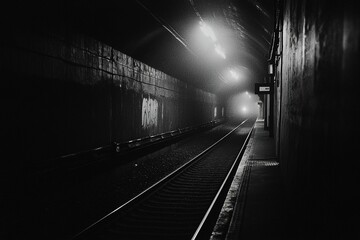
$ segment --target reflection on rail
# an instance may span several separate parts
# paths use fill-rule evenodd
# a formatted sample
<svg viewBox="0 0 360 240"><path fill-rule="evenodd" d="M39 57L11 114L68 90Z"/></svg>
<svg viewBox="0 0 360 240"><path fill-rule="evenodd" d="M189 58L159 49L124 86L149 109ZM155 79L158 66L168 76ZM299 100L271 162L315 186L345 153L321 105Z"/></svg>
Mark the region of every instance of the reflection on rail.
<svg viewBox="0 0 360 240"><path fill-rule="evenodd" d="M127 202L123 204L76 235L74 238L79 239L97 239L99 238L110 239L122 237L123 238L137 239L145 237L165 237L169 239L195 239L201 234L212 211L215 204L225 187L233 171L241 159L240 157L252 131L253 121L244 121L237 126L216 142L185 164ZM243 134L234 134L241 127L248 130Z"/></svg>

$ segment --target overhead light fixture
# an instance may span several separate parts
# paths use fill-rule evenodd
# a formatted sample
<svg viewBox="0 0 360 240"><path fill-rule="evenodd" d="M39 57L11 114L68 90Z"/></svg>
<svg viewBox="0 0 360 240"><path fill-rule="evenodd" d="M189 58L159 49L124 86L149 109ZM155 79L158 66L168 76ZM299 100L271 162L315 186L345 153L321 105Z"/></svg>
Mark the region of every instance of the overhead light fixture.
<svg viewBox="0 0 360 240"><path fill-rule="evenodd" d="M202 21L199 22L200 26L200 29L203 33L206 36L211 39L214 44L215 52L224 59L226 59L226 57L225 53L223 49L219 44L217 40L217 38L212 28L204 22Z"/></svg>
<svg viewBox="0 0 360 240"><path fill-rule="evenodd" d="M216 43L217 39L214 32L211 27L204 22L202 21L199 22L201 31L203 32L205 36L209 37L214 43L215 41Z"/></svg>
<svg viewBox="0 0 360 240"><path fill-rule="evenodd" d="M224 59L226 59L226 56L223 49L222 48L219 44L215 44L215 52L219 55Z"/></svg>

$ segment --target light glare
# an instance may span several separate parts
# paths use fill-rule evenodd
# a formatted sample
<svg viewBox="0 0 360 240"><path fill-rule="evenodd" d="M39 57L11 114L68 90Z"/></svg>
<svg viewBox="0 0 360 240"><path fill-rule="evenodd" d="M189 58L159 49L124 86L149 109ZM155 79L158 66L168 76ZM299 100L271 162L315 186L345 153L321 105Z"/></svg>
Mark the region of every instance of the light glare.
<svg viewBox="0 0 360 240"><path fill-rule="evenodd" d="M239 79L239 77L238 73L234 72L236 71L230 70L230 72L231 76L237 80Z"/></svg>
<svg viewBox="0 0 360 240"><path fill-rule="evenodd" d="M217 39L213 31L210 26L209 26L205 23L201 21L200 24L200 28L202 32L214 42L218 41L217 40Z"/></svg>
<svg viewBox="0 0 360 240"><path fill-rule="evenodd" d="M244 105L242 108L242 112L245 113L247 112L247 109Z"/></svg>
<svg viewBox="0 0 360 240"><path fill-rule="evenodd" d="M224 52L220 45L216 44L215 47L215 52L221 56L221 57L225 59L226 57Z"/></svg>
<svg viewBox="0 0 360 240"><path fill-rule="evenodd" d="M259 98L257 95L253 95L248 90L248 95L247 95L245 91L243 92L239 92L238 94L230 96L227 102L227 110L226 112L227 116L241 117L246 116L260 116L259 113L260 109L258 104ZM252 95L250 99L249 95Z"/></svg>

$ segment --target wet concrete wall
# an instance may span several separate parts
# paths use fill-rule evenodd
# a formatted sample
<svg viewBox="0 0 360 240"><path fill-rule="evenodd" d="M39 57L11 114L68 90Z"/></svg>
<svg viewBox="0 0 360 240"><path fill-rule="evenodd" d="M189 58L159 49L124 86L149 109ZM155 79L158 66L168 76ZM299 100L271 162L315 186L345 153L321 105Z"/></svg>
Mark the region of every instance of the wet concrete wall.
<svg viewBox="0 0 360 240"><path fill-rule="evenodd" d="M1 109L2 113L2 134L5 148L17 154L10 159L18 158L26 165L34 165L62 155L73 153L128 140L134 139L211 121L221 116L214 116L214 107L221 108L215 95L192 86L138 61L99 41L82 35L66 32L35 31L31 29L13 29L11 34L7 35L1 47L2 97Z"/></svg>
<svg viewBox="0 0 360 240"><path fill-rule="evenodd" d="M282 171L286 185L289 223L286 227L295 239L342 239L359 236L357 228L359 210L356 190L359 179L358 167L359 125L360 118L358 103L360 65L359 64L360 25L359 8L355 1L284 1L284 15L282 38L280 42L279 53L283 52L277 67L279 84L277 89L278 97L276 101L278 106L277 115L278 120L277 137L279 141L279 152Z"/></svg>

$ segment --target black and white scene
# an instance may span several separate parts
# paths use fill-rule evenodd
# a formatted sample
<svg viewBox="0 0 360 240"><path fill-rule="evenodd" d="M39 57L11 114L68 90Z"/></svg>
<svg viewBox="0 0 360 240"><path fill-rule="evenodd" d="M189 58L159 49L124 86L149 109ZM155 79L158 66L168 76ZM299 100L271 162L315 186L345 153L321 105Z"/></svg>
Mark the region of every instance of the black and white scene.
<svg viewBox="0 0 360 240"><path fill-rule="evenodd" d="M360 108L358 102L360 92L360 4L354 0L34 0L6 0L1 4L0 111L1 156L0 165L0 240L150 240L323 240L360 239L360 158L357 150L360 146Z"/></svg>

